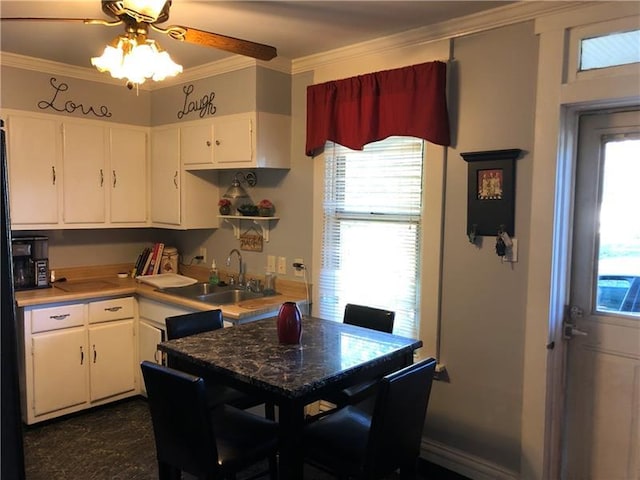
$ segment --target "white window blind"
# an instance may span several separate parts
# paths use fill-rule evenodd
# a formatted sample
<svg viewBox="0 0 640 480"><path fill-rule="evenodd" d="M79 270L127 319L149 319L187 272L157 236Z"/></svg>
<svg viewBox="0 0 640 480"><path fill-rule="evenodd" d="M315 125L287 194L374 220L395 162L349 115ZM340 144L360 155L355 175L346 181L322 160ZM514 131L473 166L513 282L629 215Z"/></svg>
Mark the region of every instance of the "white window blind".
<svg viewBox="0 0 640 480"><path fill-rule="evenodd" d="M342 321L344 308L348 302L396 311L394 333L404 336L418 338L419 247L421 218L423 141L409 137L392 137L368 145L361 151L354 151L330 142L325 149L323 242L318 287L318 308L320 317Z"/></svg>

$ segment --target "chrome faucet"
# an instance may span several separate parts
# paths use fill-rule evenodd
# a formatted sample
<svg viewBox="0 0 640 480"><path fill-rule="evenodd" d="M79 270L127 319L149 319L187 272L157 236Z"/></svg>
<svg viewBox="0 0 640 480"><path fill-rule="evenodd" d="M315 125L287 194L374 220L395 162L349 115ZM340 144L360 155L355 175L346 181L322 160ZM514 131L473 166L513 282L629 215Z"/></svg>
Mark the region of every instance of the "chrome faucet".
<svg viewBox="0 0 640 480"><path fill-rule="evenodd" d="M243 270L243 266L241 253L235 248L230 251L226 261L226 267L230 266L231 262L231 257L234 252L238 255L238 285L243 287L245 282L245 278Z"/></svg>

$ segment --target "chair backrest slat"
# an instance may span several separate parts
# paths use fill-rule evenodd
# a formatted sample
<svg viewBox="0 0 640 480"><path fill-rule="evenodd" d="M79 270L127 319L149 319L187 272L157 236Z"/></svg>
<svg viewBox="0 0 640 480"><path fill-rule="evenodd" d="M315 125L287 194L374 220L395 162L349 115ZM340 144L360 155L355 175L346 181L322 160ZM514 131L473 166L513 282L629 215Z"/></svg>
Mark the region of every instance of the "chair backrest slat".
<svg viewBox="0 0 640 480"><path fill-rule="evenodd" d="M209 416L209 412L206 402L205 386L202 378L143 360L141 367L146 388L154 432L158 461L174 466L178 466L184 471L197 476L213 475L218 467L216 443L213 429Z"/></svg>
<svg viewBox="0 0 640 480"><path fill-rule="evenodd" d="M392 333L394 324L395 312L387 310L353 304L348 304L345 306L343 322L346 324L354 325L379 331L388 333Z"/></svg>
<svg viewBox="0 0 640 480"><path fill-rule="evenodd" d="M223 315L220 309L203 311L168 317L165 320L167 331L167 338L170 340L208 331L216 330L223 327Z"/></svg>
<svg viewBox="0 0 640 480"><path fill-rule="evenodd" d="M165 320L167 332L167 339L171 340L223 328L223 315L220 309L214 310L202 311L168 317ZM199 376L203 376L205 373L203 369L198 368L194 365L169 355L167 358L167 363L169 367Z"/></svg>
<svg viewBox="0 0 640 480"><path fill-rule="evenodd" d="M372 478L373 473L389 473L401 466L416 460L420 452L420 445L436 363L436 359L430 358L411 365L386 376L381 380L372 418L371 429L367 446L364 465L365 469L364 478Z"/></svg>

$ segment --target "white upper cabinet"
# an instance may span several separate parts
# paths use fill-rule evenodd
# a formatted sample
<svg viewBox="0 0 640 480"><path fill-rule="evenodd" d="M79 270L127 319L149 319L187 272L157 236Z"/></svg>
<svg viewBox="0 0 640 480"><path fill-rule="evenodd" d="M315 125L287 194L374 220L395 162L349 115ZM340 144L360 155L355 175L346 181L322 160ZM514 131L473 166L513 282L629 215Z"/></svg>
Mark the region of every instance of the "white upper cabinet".
<svg viewBox="0 0 640 480"><path fill-rule="evenodd" d="M53 115L10 112L7 117L10 197L12 228L18 230L41 228L90 228L131 226L143 227L148 225L148 152L147 144L148 128L118 125L83 119L56 119Z"/></svg>
<svg viewBox="0 0 640 480"><path fill-rule="evenodd" d="M228 115L215 118L180 124L181 139L180 149L183 167L189 170L247 168L290 168L290 116L260 112L249 112L240 114Z"/></svg>
<svg viewBox="0 0 640 480"><path fill-rule="evenodd" d="M179 226L181 222L180 214L181 210L180 199L181 186L180 163L180 133L177 127L160 127L152 129L151 135L151 157L150 180L151 199L150 206L151 223Z"/></svg>
<svg viewBox="0 0 640 480"><path fill-rule="evenodd" d="M120 224L135 226L144 226L147 219L147 140L146 129L133 127L114 127L102 124L65 122L63 155L64 165L64 199L63 218L65 224Z"/></svg>
<svg viewBox="0 0 640 480"><path fill-rule="evenodd" d="M178 229L218 228L219 224L217 203L219 195L219 190L217 186L217 172L211 170L190 172L181 168L181 138L184 130L176 126L153 128L151 132L151 222L153 226Z"/></svg>
<svg viewBox="0 0 640 480"><path fill-rule="evenodd" d="M107 129L100 125L88 123L63 122L63 193L63 219L65 224L104 223L106 218L106 204L105 183L108 183L108 176L106 152Z"/></svg>
<svg viewBox="0 0 640 480"><path fill-rule="evenodd" d="M61 122L55 119L26 115L17 115L9 114L6 118L8 144L7 148L11 222L13 228L30 229L39 226L52 226L58 224L60 215L59 200L61 177L62 154L61 143Z"/></svg>
<svg viewBox="0 0 640 480"><path fill-rule="evenodd" d="M110 165L109 192L110 219L111 223L144 225L148 218L147 197L148 199L147 129L110 127Z"/></svg>

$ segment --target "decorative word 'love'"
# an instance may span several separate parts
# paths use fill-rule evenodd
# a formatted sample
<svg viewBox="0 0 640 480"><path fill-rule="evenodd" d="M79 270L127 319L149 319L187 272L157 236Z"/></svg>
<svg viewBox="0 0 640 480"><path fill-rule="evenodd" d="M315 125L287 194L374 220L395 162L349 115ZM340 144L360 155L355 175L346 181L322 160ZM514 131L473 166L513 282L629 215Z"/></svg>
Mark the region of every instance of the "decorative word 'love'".
<svg viewBox="0 0 640 480"><path fill-rule="evenodd" d="M67 83L60 83L56 85L57 80L54 76L50 78L50 83L54 90L53 98L49 101L42 100L37 103L38 108L45 110L45 109L50 108L58 112L62 112L73 113L78 110L85 115L93 114L97 117L111 117L112 115L107 106L101 105L98 109L98 113L92 106L86 107L81 103L77 104L71 100L67 100L63 105L58 104L56 107L56 102L58 99L58 93L67 91L69 88Z"/></svg>

